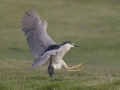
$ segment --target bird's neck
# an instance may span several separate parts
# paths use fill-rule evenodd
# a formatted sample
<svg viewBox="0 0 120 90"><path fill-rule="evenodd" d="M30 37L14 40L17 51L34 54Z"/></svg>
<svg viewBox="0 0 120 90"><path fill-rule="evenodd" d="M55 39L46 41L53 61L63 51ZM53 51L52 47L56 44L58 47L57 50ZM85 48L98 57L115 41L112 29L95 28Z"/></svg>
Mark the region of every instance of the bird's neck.
<svg viewBox="0 0 120 90"><path fill-rule="evenodd" d="M63 46L61 46L61 50L62 48L61 53L61 57L63 57L70 49L71 48L67 48Z"/></svg>
<svg viewBox="0 0 120 90"><path fill-rule="evenodd" d="M61 46L63 50L64 49L65 52L68 52L70 49L71 48L66 46Z"/></svg>

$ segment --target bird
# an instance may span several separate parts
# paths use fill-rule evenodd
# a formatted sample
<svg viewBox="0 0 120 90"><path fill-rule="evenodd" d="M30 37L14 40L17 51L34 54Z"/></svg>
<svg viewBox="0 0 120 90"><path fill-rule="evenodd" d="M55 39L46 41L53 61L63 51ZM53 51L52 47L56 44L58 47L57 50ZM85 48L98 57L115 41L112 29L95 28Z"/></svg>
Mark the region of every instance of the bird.
<svg viewBox="0 0 120 90"><path fill-rule="evenodd" d="M46 30L48 25L47 21L45 20L46 21L41 21L40 17L39 16L35 10L33 9L31 9L27 11L26 10L22 18L21 24L22 30L24 33L26 37L26 40L28 44L28 46L30 50L30 51L35 58L36 58L33 63L31 67L32 68L34 68L41 65L46 64L44 63L49 62L48 69L48 73L51 78L54 74L54 69L61 69L63 66L67 71L72 72L76 71L79 72L83 71L83 68L79 69L78 68L82 66L85 63L83 62L77 65L72 67L68 67L64 60L62 59L65 54L73 47L79 47L79 46L69 41L66 41L62 43L59 43L59 44L53 41L53 40L48 34Z"/></svg>

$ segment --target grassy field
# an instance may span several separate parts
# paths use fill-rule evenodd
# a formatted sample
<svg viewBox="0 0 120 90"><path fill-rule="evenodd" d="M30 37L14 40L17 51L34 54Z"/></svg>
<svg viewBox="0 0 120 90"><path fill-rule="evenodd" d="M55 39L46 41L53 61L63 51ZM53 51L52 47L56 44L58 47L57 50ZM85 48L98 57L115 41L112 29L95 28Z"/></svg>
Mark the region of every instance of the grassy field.
<svg viewBox="0 0 120 90"><path fill-rule="evenodd" d="M19 89L26 90L47 90L48 88L52 90L80 90L78 89L85 90L120 90L120 0L101 0L103 1L97 0L33 0L35 1L29 0L0 0L0 12L1 10L0 17L0 90L21 90ZM26 38L23 33L21 29L21 20L23 13L31 8L34 8L40 16L42 20L48 20L48 26L47 30L49 34L53 39L56 42L60 43L68 40L80 46L80 49L76 48L72 49L67 53L63 59L69 65L74 65L79 63L85 60L85 71L81 73L69 73L64 70L58 70L53 78L49 78L46 70L47 66L43 66L34 70L30 70L29 68L31 64L34 59L30 53L26 42Z"/></svg>
<svg viewBox="0 0 120 90"><path fill-rule="evenodd" d="M64 69L58 70L55 71L55 74L51 79L48 75L47 70L47 66L40 66L40 67L33 70L30 70L30 67L32 63L31 61L19 60L12 60L8 59L8 60L3 59L1 60L0 61L0 90L120 90L120 69L113 67L115 68L110 67L106 67L90 66L86 66L84 71L82 72L68 72Z"/></svg>

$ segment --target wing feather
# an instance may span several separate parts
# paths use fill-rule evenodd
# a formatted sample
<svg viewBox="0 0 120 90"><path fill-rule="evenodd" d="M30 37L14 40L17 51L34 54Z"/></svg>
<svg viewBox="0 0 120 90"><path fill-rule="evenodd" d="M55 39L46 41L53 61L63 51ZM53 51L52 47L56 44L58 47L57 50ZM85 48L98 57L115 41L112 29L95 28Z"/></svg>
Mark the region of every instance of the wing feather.
<svg viewBox="0 0 120 90"><path fill-rule="evenodd" d="M47 25L48 24L47 21L41 21L41 20L37 13L33 8L32 10L25 12L25 15L23 15L21 23L22 23L22 30L25 34L26 37L27 35L27 39L26 39L31 52L33 56L37 58L38 57L51 45L56 44L50 37L47 33L46 31Z"/></svg>
<svg viewBox="0 0 120 90"><path fill-rule="evenodd" d="M40 56L35 60L34 61L33 65L32 63L32 68L36 68L35 67L43 64L46 63L47 59L48 61L51 55L57 55L55 54L61 50L59 47L59 49L51 50L46 52L41 56Z"/></svg>

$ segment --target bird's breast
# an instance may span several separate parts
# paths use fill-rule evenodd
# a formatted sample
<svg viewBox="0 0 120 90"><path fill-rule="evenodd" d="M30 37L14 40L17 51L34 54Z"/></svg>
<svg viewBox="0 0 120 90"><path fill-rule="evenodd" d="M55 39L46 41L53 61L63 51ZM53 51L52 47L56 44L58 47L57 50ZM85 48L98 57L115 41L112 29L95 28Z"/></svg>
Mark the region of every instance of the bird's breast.
<svg viewBox="0 0 120 90"><path fill-rule="evenodd" d="M60 69L63 65L62 61L61 61L65 53L62 49L61 51L57 52L55 56L54 54L52 57L52 64L51 64L54 68L55 69Z"/></svg>
<svg viewBox="0 0 120 90"><path fill-rule="evenodd" d="M53 55L52 58L53 61L61 60L62 59L61 52L57 52L56 55Z"/></svg>
<svg viewBox="0 0 120 90"><path fill-rule="evenodd" d="M53 68L56 69L60 69L61 68L61 64L57 63L52 63Z"/></svg>

